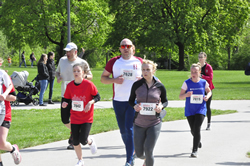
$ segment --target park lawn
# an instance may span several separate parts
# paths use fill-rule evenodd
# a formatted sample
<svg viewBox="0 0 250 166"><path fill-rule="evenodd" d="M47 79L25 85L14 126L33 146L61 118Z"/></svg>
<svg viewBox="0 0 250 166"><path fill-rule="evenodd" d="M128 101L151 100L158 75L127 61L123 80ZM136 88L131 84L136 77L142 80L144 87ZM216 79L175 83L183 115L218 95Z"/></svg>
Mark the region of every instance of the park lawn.
<svg viewBox="0 0 250 166"><path fill-rule="evenodd" d="M250 76L244 75L244 71L234 71L218 70L214 70L214 77L213 81L215 88L212 92L213 92L213 100L250 100ZM157 70L156 75L161 81L164 85L166 87L168 100L179 100L179 95L181 87L184 81L189 78L191 72L187 71L172 71L160 69L161 70ZM103 71L103 68L93 68L92 71L93 77L93 81L97 88L100 94L102 101L111 101L113 93L111 84L107 85L100 82L101 75ZM32 68L28 67L27 68L21 67L23 68L15 67L7 67L3 69L10 71L7 73L10 75L15 71L21 71L25 70L29 72L28 81L33 80L37 74L37 67ZM60 101L61 97L61 84L58 84L55 79L53 94L53 101ZM47 89L44 96L44 101L48 101L48 96L49 90Z"/></svg>
<svg viewBox="0 0 250 166"><path fill-rule="evenodd" d="M57 141L68 139L70 134L69 130L62 124L60 117L60 109L33 109L29 110L12 110L12 121L7 140L13 144L18 144L20 149L26 148ZM92 126L91 133L89 134L94 134L118 129L118 127L115 116L114 110L111 107L106 109L95 109L94 118L94 122ZM166 108L167 114L163 120L164 122L185 119L184 112L184 108ZM218 110L212 110L212 116L224 114L234 113L237 111L229 110L224 111Z"/></svg>

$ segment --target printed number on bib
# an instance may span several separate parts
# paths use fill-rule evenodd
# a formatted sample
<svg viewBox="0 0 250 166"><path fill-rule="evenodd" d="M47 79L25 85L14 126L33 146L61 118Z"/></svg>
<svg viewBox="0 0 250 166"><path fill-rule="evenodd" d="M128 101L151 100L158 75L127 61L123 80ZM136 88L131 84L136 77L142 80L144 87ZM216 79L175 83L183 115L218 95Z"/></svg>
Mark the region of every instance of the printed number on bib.
<svg viewBox="0 0 250 166"><path fill-rule="evenodd" d="M123 75L124 79L127 80L135 80L135 75L134 70L131 70L121 69L121 75Z"/></svg>
<svg viewBox="0 0 250 166"><path fill-rule="evenodd" d="M84 107L84 105L83 101L72 101L72 110L75 111L83 111Z"/></svg>
<svg viewBox="0 0 250 166"><path fill-rule="evenodd" d="M195 104L201 104L203 101L203 95L191 95L190 99L190 103Z"/></svg>
<svg viewBox="0 0 250 166"><path fill-rule="evenodd" d="M156 105L155 103L141 103L142 110L140 110L140 114L143 115L155 115L156 113L154 109L155 109Z"/></svg>

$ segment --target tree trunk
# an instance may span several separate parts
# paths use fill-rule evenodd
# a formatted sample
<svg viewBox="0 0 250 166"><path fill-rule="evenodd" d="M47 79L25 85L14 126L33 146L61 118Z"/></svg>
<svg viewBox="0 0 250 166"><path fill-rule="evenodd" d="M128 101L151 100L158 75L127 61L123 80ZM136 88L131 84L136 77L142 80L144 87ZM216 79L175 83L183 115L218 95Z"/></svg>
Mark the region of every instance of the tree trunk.
<svg viewBox="0 0 250 166"><path fill-rule="evenodd" d="M179 50L179 70L178 68L179 71L184 70L185 66L184 65L184 44L179 42L175 44L178 46Z"/></svg>
<svg viewBox="0 0 250 166"><path fill-rule="evenodd" d="M228 47L228 70L230 70L230 47Z"/></svg>

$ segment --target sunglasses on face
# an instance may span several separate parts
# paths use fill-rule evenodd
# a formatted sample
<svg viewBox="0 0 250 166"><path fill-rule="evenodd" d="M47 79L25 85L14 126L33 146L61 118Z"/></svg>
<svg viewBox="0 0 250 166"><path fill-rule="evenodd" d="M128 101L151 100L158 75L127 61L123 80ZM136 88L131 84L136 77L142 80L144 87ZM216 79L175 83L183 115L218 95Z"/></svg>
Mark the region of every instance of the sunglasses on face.
<svg viewBox="0 0 250 166"><path fill-rule="evenodd" d="M125 49L125 47L128 49L132 47L132 45L121 45L121 48L124 49Z"/></svg>

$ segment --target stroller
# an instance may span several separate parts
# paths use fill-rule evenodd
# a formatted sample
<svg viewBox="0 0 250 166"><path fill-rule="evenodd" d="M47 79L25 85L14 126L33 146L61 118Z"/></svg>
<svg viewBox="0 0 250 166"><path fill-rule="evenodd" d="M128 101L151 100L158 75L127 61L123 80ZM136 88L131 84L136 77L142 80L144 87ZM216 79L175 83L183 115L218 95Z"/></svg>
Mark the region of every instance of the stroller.
<svg viewBox="0 0 250 166"><path fill-rule="evenodd" d="M12 75L11 76L12 81L15 88L18 91L17 98L15 101L11 102L11 106L12 105L18 106L20 102L25 103L25 105L30 105L28 104L33 103L33 105L38 105L39 103L39 98L35 97L36 98L31 97L34 95L38 95L38 94L40 90L40 86L39 82L36 76L31 82L27 82L27 80L29 73L26 71L22 71L20 72L14 71ZM36 81L34 87L33 83L34 79Z"/></svg>

